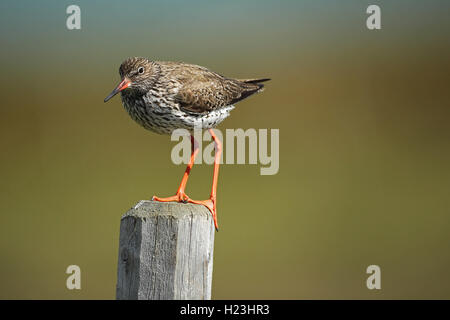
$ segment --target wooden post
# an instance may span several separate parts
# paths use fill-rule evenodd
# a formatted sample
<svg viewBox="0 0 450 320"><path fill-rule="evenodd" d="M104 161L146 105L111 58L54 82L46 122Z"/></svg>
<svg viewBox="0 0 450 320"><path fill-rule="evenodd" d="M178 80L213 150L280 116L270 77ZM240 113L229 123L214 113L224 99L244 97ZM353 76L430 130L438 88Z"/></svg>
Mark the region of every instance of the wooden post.
<svg viewBox="0 0 450 320"><path fill-rule="evenodd" d="M116 299L161 300L183 300L187 299L198 300L211 300L211 292L214 238L215 232L212 216L208 209L202 205L188 204L172 202L141 201L121 218L120 228L117 289Z"/></svg>

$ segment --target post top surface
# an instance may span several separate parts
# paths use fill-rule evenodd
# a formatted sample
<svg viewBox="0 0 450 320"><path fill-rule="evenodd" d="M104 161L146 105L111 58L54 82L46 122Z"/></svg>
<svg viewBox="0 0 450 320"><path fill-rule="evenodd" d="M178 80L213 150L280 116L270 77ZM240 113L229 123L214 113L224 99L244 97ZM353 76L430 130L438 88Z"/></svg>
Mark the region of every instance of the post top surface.
<svg viewBox="0 0 450 320"><path fill-rule="evenodd" d="M133 207L125 213L122 217L122 219L129 217L141 218L148 218L158 216L172 216L178 218L185 216L190 216L194 215L205 216L205 215L209 217L211 214L205 206L196 204L172 202L161 202L149 200L141 200Z"/></svg>

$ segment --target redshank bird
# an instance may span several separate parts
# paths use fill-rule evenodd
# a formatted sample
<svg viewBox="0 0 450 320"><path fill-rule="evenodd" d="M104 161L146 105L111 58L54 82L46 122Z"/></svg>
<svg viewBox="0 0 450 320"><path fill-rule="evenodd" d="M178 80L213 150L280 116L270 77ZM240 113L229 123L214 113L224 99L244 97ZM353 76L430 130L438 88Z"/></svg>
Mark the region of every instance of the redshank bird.
<svg viewBox="0 0 450 320"><path fill-rule="evenodd" d="M263 89L262 82L270 80L266 78L254 79L238 79L228 78L197 65L175 62L152 61L141 57L132 57L125 60L121 65L119 69L121 80L117 87L104 99L104 103L120 92L123 106L133 120L146 129L161 134L170 134L175 130L180 128L187 129L191 132L191 140L192 146L190 159L176 194L172 197L162 198L155 196L151 200L165 202L172 201L205 205L212 214L216 230L218 230L216 206L216 194L222 145L212 129L229 116L230 112L234 108L234 104ZM186 185L198 151L198 145L192 133L194 129L208 129L215 143L215 156L213 178L210 199L200 201L189 198L185 192Z"/></svg>

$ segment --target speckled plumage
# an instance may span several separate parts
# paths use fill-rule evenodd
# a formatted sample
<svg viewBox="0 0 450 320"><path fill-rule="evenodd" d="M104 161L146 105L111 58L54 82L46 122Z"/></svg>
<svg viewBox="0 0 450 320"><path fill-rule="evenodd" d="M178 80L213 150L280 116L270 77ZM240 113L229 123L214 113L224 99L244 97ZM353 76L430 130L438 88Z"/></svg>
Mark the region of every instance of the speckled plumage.
<svg viewBox="0 0 450 320"><path fill-rule="evenodd" d="M169 134L174 130L180 128L191 130L195 128L209 129L216 126L229 116L230 112L234 108L234 104L257 92L262 91L263 85L259 83L270 79L252 79L242 80L227 78L200 66L178 62L151 61L145 58L138 58L134 57L126 59L121 65L119 71L123 84L125 80L127 86L110 95L106 101L120 90L123 105L133 120L148 130L161 134Z"/></svg>

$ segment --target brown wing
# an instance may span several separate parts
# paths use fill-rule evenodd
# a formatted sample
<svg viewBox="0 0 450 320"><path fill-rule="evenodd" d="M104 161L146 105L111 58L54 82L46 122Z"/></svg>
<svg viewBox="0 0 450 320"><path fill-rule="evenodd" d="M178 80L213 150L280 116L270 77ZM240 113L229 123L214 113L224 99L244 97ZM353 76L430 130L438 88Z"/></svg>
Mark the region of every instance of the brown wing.
<svg viewBox="0 0 450 320"><path fill-rule="evenodd" d="M176 101L180 104L180 109L194 113L206 113L219 108L231 105L241 100L262 89L263 85L259 83L255 79L249 80L239 80L226 78L205 68L198 66L185 64L182 68L182 71L178 70L177 75L178 80L182 85L175 97Z"/></svg>

